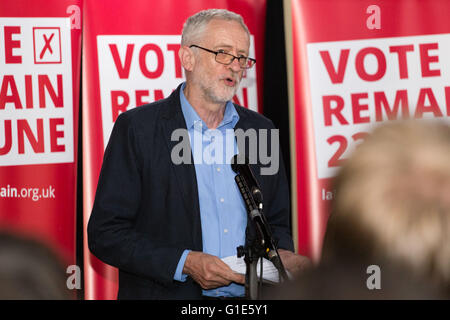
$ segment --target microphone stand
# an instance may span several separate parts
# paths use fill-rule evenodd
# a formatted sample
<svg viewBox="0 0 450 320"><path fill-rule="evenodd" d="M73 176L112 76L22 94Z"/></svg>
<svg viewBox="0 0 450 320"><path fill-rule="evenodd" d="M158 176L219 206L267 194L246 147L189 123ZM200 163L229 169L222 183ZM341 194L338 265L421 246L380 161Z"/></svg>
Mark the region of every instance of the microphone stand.
<svg viewBox="0 0 450 320"><path fill-rule="evenodd" d="M246 205L248 215L251 221L253 221L256 231L256 237L249 244L246 240L245 246L241 246L237 248L237 253L238 257L244 256L244 260L246 264L246 296L253 300L258 300L260 295L258 289L257 264L260 258L266 258L272 262L279 272L280 282L287 281L288 276L278 253L277 247L272 237L271 231L263 212L262 195L260 189L255 186L252 188L253 192L250 191L249 185L243 176L239 173L234 177ZM262 281L262 273L261 275L261 283Z"/></svg>

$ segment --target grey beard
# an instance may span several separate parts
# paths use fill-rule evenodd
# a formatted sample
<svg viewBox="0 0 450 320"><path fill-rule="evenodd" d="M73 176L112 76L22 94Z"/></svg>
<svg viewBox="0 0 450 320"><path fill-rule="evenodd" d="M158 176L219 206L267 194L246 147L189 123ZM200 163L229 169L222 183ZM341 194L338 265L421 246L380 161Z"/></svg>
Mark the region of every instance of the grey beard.
<svg viewBox="0 0 450 320"><path fill-rule="evenodd" d="M236 93L240 83L240 81L237 81L235 86L232 92L231 93L224 97L218 97L214 92L214 88L210 87L203 87L205 96L206 99L214 103L225 103L228 101L232 100L233 97Z"/></svg>

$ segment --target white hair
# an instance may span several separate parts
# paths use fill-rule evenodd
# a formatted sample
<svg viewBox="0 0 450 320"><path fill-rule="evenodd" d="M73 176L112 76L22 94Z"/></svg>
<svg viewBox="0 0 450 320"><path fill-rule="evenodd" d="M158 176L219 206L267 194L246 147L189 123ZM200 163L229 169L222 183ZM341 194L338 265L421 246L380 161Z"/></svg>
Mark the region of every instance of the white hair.
<svg viewBox="0 0 450 320"><path fill-rule="evenodd" d="M194 15L189 17L186 21L183 27L181 45L186 46L192 45L194 41L198 40L207 25L211 20L216 19L230 21L235 21L239 23L245 31L250 38L250 34L248 28L244 22L242 16L238 14L225 9L209 9L198 12Z"/></svg>

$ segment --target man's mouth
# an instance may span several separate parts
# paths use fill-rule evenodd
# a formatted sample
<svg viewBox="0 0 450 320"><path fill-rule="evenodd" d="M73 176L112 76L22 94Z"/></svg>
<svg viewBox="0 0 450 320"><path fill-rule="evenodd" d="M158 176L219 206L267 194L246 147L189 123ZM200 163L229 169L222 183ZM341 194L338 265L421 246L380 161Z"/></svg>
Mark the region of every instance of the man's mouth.
<svg viewBox="0 0 450 320"><path fill-rule="evenodd" d="M237 82L234 78L229 77L225 77L227 78L223 79L226 85L232 87L234 87L235 86Z"/></svg>

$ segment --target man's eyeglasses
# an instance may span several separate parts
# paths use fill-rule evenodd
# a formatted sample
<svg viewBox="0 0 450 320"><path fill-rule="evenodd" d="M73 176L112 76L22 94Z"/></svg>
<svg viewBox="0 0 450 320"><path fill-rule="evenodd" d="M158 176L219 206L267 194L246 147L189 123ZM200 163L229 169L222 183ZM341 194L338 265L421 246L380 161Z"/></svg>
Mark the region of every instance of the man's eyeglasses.
<svg viewBox="0 0 450 320"><path fill-rule="evenodd" d="M226 65L230 65L234 60L235 59L237 59L239 64L242 69L248 69L252 67L256 62L256 60L255 59L244 56L235 56L231 54L224 52L220 50L219 51L215 51L208 49L195 45L191 45L189 48L195 47L206 51L215 54L215 58L216 62Z"/></svg>

